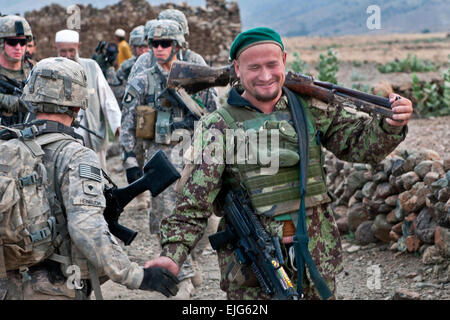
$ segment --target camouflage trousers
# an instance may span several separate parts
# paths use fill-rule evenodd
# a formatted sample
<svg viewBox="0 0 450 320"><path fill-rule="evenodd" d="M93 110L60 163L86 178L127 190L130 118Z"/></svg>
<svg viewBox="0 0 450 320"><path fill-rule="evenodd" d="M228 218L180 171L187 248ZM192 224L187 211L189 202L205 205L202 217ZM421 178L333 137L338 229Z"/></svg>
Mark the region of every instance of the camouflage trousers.
<svg viewBox="0 0 450 320"><path fill-rule="evenodd" d="M85 286L80 290L70 289L65 279L52 280L49 271L44 268L30 268L28 275L31 277L27 280L17 271L7 271L7 279L0 279L0 300L62 300L89 299L90 290Z"/></svg>
<svg viewBox="0 0 450 320"><path fill-rule="evenodd" d="M308 247L314 262L319 272L333 294L334 300L336 287L335 278L343 269L342 262L342 251L340 235L330 207L326 204L312 208L312 213L306 220L308 232L310 240ZM227 247L218 251L218 258L221 275L220 288L227 293L227 298L234 300L257 300L270 299L271 297L266 294L254 277L253 280L243 282L233 278L230 266L232 266L234 261L234 254L230 247ZM320 296L311 279L309 272L306 267L302 284L304 299L320 299ZM297 273L293 266L293 261L289 258L288 249L289 245L281 244L285 264L283 266L293 283L297 283ZM283 222L273 221L273 219L269 228L272 234L274 229L282 229ZM219 229L223 229L224 223L219 224ZM253 272L248 270L244 272Z"/></svg>

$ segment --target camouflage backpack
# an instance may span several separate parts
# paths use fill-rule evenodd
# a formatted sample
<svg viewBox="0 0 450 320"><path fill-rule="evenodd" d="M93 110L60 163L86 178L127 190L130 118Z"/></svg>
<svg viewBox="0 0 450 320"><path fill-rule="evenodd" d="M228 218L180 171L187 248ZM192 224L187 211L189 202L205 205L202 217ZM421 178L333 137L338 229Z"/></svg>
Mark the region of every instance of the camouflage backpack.
<svg viewBox="0 0 450 320"><path fill-rule="evenodd" d="M4 277L6 271L15 270L22 270L44 260L54 253L55 248L53 244L56 234L56 221L51 211L47 172L42 160L45 153L42 146L58 142L58 150L73 139L67 135L56 133L47 134L36 136L38 130L35 125L22 130L9 128L0 126L0 278Z"/></svg>

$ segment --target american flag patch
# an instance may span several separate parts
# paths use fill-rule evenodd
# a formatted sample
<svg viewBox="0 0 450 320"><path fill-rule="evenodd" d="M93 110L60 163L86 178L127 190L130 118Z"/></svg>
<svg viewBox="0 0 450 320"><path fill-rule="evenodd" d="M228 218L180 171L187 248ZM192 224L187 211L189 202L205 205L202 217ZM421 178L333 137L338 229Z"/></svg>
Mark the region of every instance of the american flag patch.
<svg viewBox="0 0 450 320"><path fill-rule="evenodd" d="M98 168L88 165L84 164L80 164L79 167L79 173L80 177L82 177L86 178L100 182L102 181L101 176L101 170Z"/></svg>

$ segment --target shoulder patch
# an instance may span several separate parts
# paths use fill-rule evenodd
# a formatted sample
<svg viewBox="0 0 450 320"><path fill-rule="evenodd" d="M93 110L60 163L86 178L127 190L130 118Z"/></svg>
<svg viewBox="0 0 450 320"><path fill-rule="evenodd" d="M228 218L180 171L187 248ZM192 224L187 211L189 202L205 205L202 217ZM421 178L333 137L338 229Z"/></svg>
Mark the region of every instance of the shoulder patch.
<svg viewBox="0 0 450 320"><path fill-rule="evenodd" d="M127 92L127 93L124 98L124 102L127 103L133 102L132 101L134 98L135 97L131 94Z"/></svg>
<svg viewBox="0 0 450 320"><path fill-rule="evenodd" d="M94 180L100 182L102 181L101 174L101 169L90 165L84 164L80 164L79 167L79 175L80 177L89 179Z"/></svg>

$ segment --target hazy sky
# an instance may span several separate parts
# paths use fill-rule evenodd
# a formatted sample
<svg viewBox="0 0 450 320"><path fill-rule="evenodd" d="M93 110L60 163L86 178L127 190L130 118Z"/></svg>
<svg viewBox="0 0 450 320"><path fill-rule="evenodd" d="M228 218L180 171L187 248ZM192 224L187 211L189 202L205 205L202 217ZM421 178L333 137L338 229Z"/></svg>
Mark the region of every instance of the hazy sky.
<svg viewBox="0 0 450 320"><path fill-rule="evenodd" d="M56 3L62 6L69 6L73 4L87 4L91 3L94 7L98 7L102 8L108 5L114 4L119 2L119 0L103 0L99 1L87 0L14 0L0 0L0 12L3 14L14 14L18 13L22 14L26 11L30 11L34 9L39 9L47 5L54 3ZM188 4L196 6L205 5L205 0L183 0L183 2L187 2ZM150 3L156 5L163 3L171 2L176 3L182 2L174 0L172 1L164 0L151 0Z"/></svg>

